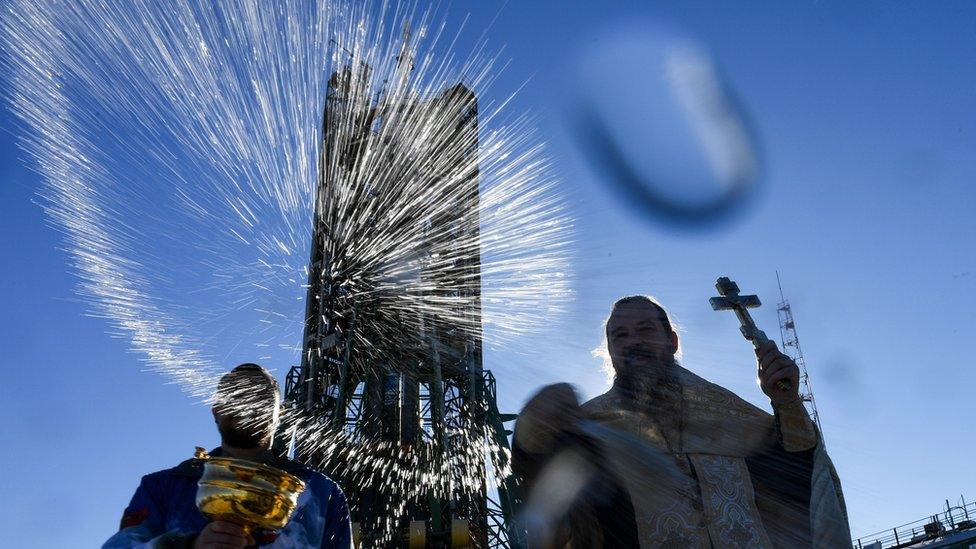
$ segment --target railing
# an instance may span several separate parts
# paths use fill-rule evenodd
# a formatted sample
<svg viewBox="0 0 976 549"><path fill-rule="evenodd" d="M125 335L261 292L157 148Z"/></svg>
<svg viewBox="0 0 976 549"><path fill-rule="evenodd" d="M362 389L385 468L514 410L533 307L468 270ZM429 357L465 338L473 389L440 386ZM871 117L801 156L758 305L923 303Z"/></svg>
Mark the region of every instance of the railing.
<svg viewBox="0 0 976 549"><path fill-rule="evenodd" d="M946 510L941 513L886 530L852 540L853 547L859 549L895 549L912 545L929 540L933 540L948 534L976 528L976 502L967 503L963 500L961 505L950 506L947 501Z"/></svg>

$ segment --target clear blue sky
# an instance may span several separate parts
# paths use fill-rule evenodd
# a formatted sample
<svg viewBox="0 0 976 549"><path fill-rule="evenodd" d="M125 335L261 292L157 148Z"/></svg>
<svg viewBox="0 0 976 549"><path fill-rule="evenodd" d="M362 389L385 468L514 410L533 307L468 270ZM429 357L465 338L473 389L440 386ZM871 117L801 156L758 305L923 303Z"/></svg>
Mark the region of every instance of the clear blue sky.
<svg viewBox="0 0 976 549"><path fill-rule="evenodd" d="M766 302L755 316L771 335L776 332L776 269L780 271L794 310L830 450L843 482L855 536L934 513L947 499L976 498L976 476L971 465L976 443L968 433L976 376L970 346L976 326L974 239L976 235L976 93L976 4L961 2L921 3L869 2L708 3L698 2L511 2L506 5L458 0L450 8L452 22L471 11L469 27L475 35L491 24L488 40L512 61L493 90L511 90L528 80L511 108L535 112L572 199L579 234L578 297L569 316L554 321L556 335L486 354L486 365L498 375L502 407L515 411L542 382L571 381L588 397L600 393L607 384L589 350L599 344L600 324L614 298L638 292L657 295L683 325L684 365L762 406L764 400L753 380L753 357L730 315L711 312L707 302L716 276L729 275ZM32 547L95 546L110 534L141 474L171 466L192 454L193 446L218 443L209 412L142 364L74 294L61 239L34 200L40 183L16 148L11 113L2 110L0 122L0 248L4 266L0 273L0 342L4 351L4 381L0 386L0 436L7 447L0 458L0 491L5 503L0 523L5 545ZM593 42L594 28L625 20L657 21L683 30L706 43L750 114L762 141L764 181L746 208L724 224L703 230L676 228L623 207L599 172L582 159L569 117L581 79L576 60ZM282 376L288 364L271 364Z"/></svg>

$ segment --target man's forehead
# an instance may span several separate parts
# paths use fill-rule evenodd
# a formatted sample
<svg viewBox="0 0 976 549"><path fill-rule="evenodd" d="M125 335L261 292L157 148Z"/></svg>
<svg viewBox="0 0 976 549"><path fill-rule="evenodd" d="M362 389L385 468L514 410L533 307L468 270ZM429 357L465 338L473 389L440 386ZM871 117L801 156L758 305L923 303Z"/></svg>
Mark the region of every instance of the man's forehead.
<svg viewBox="0 0 976 549"><path fill-rule="evenodd" d="M653 304L646 302L631 302L621 304L615 307L608 323L608 328L623 324L635 324L643 321L662 322L663 320L661 311Z"/></svg>

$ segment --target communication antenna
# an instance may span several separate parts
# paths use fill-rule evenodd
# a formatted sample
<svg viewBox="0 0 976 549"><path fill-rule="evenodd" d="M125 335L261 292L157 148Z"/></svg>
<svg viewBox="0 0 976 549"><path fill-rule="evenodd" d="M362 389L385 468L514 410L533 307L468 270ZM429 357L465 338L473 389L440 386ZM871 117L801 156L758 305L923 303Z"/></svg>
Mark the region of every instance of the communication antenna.
<svg viewBox="0 0 976 549"><path fill-rule="evenodd" d="M778 271L775 271L781 299L777 307L783 352L791 357L797 365L800 371L800 385L799 389L801 398L810 416L821 433L823 432L810 380L796 331L795 322L790 303L785 299Z"/></svg>

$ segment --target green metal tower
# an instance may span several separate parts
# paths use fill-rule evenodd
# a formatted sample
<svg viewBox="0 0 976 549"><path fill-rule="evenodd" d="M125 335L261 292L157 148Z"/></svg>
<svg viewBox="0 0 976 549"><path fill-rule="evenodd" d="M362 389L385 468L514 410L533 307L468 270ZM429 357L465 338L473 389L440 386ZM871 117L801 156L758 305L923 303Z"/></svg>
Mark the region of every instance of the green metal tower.
<svg viewBox="0 0 976 549"><path fill-rule="evenodd" d="M286 376L284 408L313 418L325 428L343 432L347 451L330 453L296 444L296 458L318 467L340 484L350 501L355 536L364 547L511 547L521 545L512 520L518 497L515 479L505 472L510 451L505 423L516 417L497 410L495 377L482 364L480 248L469 246L461 251L452 247L479 240L478 107L476 95L460 83L431 98L399 97L394 100L371 98L369 66L350 64L330 76L324 114L301 365L293 367ZM438 205L437 215L424 219L403 218L402 223L430 235L413 267L403 274L422 281L423 299L445 302L456 325L429 317L425 311L388 310L382 286L344 280L337 263L348 262L350 220L377 190L368 184L346 188L336 183L362 169L364 155L405 154L390 138L399 134L384 125L409 124L419 116L440 126L422 128L432 136L426 145L433 154L472 166L460 185L428 197ZM403 500L391 471L430 471L439 487ZM392 465L386 469L368 465L374 457ZM281 439L295 432L284 424ZM440 176L434 171L426 175L433 183ZM390 160L391 170L404 163ZM385 188L386 197L400 190ZM504 478L496 488L495 477Z"/></svg>

